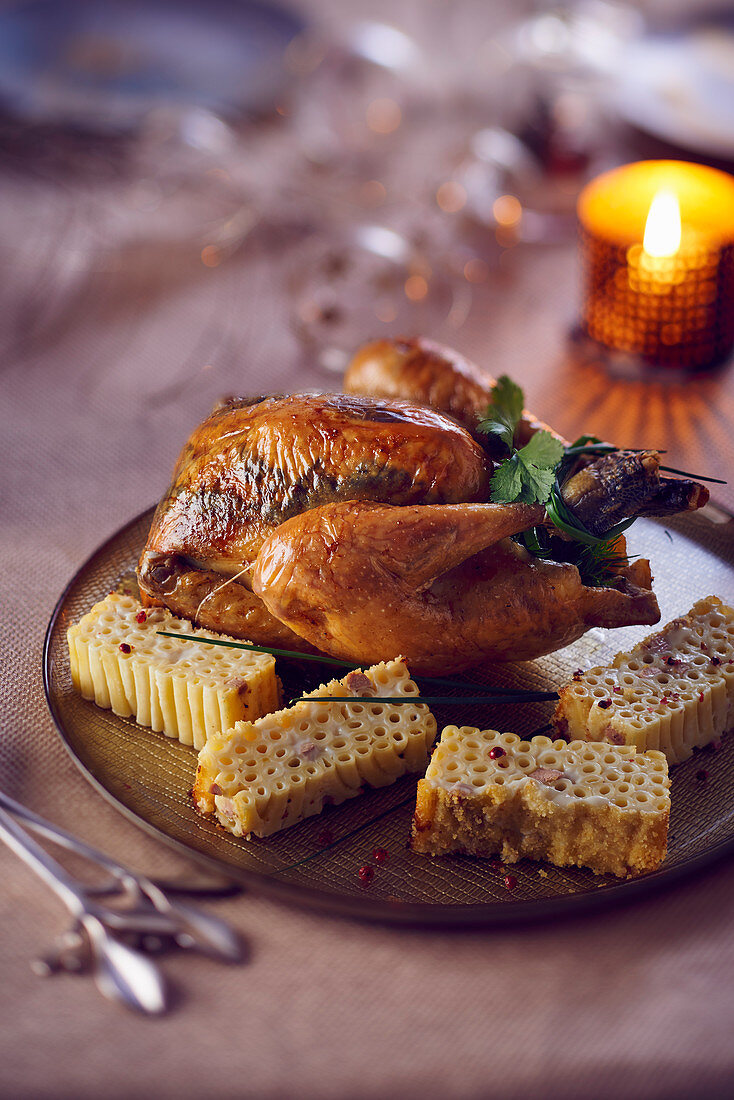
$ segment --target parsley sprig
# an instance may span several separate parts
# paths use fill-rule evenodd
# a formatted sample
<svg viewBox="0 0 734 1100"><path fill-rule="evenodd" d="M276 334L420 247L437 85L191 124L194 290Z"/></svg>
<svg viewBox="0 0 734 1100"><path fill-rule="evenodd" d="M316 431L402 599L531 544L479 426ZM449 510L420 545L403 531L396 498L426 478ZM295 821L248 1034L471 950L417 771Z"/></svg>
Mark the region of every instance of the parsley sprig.
<svg viewBox="0 0 734 1100"><path fill-rule="evenodd" d="M491 499L493 503L547 503L555 481L556 470L565 453L563 443L546 430L537 431L524 447L515 447L515 433L523 412L524 398L522 389L504 374L498 380L485 416L479 423L478 429L485 434L497 437L509 452L509 456L502 461L494 472L490 485Z"/></svg>
<svg viewBox="0 0 734 1100"><path fill-rule="evenodd" d="M567 506L562 498L561 489L574 464L581 456L602 456L618 449L591 436L583 436L567 447L548 431L542 430L535 433L523 448L515 447L515 436L524 406L523 390L506 375L498 379L485 417L478 423L479 430L488 435L497 437L509 453L496 469L490 483L491 500L495 503L543 503L553 526L572 540L570 544L556 537L543 525L523 531L519 539L533 556L574 562L587 583L608 585L614 572L628 564L628 558L620 551L619 536L634 522L634 517L620 523L600 537L592 534Z"/></svg>
<svg viewBox="0 0 734 1100"><path fill-rule="evenodd" d="M516 448L515 437L524 407L523 389L504 374L498 379L485 415L477 424L480 431L499 440L508 454L496 468L490 483L490 500L495 503L543 503L552 525L570 539L570 543L554 535L547 526L539 526L526 530L516 537L534 556L575 563L585 582L598 585L613 583L614 574L629 563L629 558L623 551L620 537L635 520L633 516L619 523L600 536L592 534L564 502L561 490L578 459L582 457L599 457L619 450L613 444L605 443L592 436L583 436L567 447L546 429L536 432L525 446ZM699 480L721 483L718 479L691 474L674 468L660 465L661 470Z"/></svg>

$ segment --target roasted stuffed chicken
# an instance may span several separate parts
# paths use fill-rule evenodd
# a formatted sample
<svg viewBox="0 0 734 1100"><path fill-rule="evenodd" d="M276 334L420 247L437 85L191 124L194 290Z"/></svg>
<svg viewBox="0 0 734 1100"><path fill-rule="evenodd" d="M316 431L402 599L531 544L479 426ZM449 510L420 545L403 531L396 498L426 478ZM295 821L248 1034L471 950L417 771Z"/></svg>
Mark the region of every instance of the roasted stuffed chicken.
<svg viewBox="0 0 734 1100"><path fill-rule="evenodd" d="M448 351L422 341L380 342L360 352L346 378L349 389L372 389L377 395L296 396L230 401L216 411L192 434L177 463L171 488L158 506L138 571L143 596L203 626L266 645L305 650L312 648L358 663L371 663L403 654L414 672L457 670L486 662L528 659L569 644L591 627L657 623L659 614L647 561L626 562L623 538L614 539L615 557L606 562L603 583L590 580L539 503L490 503L490 482L498 461L495 444L482 445L477 423L493 393L493 382ZM661 478L656 452L579 457L563 483L564 505L604 531L634 513L664 514L701 506L708 494L698 484ZM516 427L519 440L528 441L543 425L525 412ZM553 529L541 552L534 534Z"/></svg>

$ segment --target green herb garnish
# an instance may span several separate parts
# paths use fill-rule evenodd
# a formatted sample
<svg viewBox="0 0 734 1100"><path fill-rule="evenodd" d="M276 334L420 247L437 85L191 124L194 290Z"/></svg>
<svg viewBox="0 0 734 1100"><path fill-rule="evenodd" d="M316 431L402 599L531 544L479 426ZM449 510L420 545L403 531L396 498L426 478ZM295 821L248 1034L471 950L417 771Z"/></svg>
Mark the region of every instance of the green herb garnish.
<svg viewBox="0 0 734 1100"><path fill-rule="evenodd" d="M256 652L295 659L313 661L353 669L358 668L353 663L320 655L265 646L219 638L205 638L198 635L161 631L155 632L162 636L182 640L199 642L205 644Z"/></svg>
<svg viewBox="0 0 734 1100"><path fill-rule="evenodd" d="M504 374L498 380L485 416L478 424L479 431L497 437L509 451L509 455L496 469L490 483L491 499L493 503L547 503L553 487L556 469L565 454L563 443L546 430L537 431L525 446L518 449L514 442L516 429L521 418L524 405L523 390Z"/></svg>
<svg viewBox="0 0 734 1100"><path fill-rule="evenodd" d="M496 704L556 701L559 697L557 692L508 692L500 696L404 696L397 697L361 696L338 697L334 696L304 696L291 699L292 704L303 702L324 703L389 703L394 704L407 703L433 705L488 703Z"/></svg>
<svg viewBox="0 0 734 1100"><path fill-rule="evenodd" d="M569 542L553 534L549 527L536 527L525 531L519 536L519 540L533 556L562 563L575 565L584 584L594 587L605 587L614 583L615 575L630 563L630 557L620 551L619 536L608 539L599 539L593 545L574 538Z"/></svg>
<svg viewBox="0 0 734 1100"><path fill-rule="evenodd" d="M180 640L198 642L202 644L268 654L298 660L308 660L352 670L362 667L353 663L319 654L312 654L238 641L227 638L207 638L197 634L180 633L158 630L157 635ZM463 689L473 688L484 694L470 697L474 701L540 701L557 697L556 693L544 693L531 690L496 687L475 682L449 679L422 674L415 674L412 679L429 681L433 684Z"/></svg>
<svg viewBox="0 0 734 1100"><path fill-rule="evenodd" d="M523 448L515 447L515 435L524 407L523 390L505 375L498 380L485 416L479 423L479 430L500 440L510 454L496 468L490 483L491 501L495 503L544 503L549 518L555 527L572 540L571 544L553 536L544 525L527 530L518 538L533 556L575 564L585 582L597 585L609 584L615 569L627 564L629 560L618 552L618 537L634 520L630 519L617 525L600 538L590 533L563 501L561 488L572 467L580 456L600 456L615 451L615 447L590 436L583 436L567 447L547 430L537 431Z"/></svg>
<svg viewBox="0 0 734 1100"><path fill-rule="evenodd" d="M484 434L497 436L510 451L513 447L515 430L521 418L524 406L524 395L522 389L505 374L498 378L492 393L492 397L484 418L479 421L478 428Z"/></svg>

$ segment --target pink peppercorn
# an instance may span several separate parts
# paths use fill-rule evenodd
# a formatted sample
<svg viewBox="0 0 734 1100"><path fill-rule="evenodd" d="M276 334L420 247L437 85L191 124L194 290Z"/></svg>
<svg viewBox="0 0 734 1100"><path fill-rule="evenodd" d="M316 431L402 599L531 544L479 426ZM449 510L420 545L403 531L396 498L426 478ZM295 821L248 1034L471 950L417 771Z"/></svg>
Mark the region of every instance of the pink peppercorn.
<svg viewBox="0 0 734 1100"><path fill-rule="evenodd" d="M125 643L120 643L119 648L122 653L127 654L131 652L134 647L129 644Z"/></svg>
<svg viewBox="0 0 734 1100"><path fill-rule="evenodd" d="M145 611L142 610L137 613L135 617L137 622L141 624L147 622L147 616Z"/></svg>
<svg viewBox="0 0 734 1100"><path fill-rule="evenodd" d="M375 862L382 863L386 862L389 858L389 854L387 850L380 847L376 847L373 851L372 855Z"/></svg>
<svg viewBox="0 0 734 1100"><path fill-rule="evenodd" d="M358 871L358 877L364 885L369 885L374 877L374 869L368 865L362 865Z"/></svg>
<svg viewBox="0 0 734 1100"><path fill-rule="evenodd" d="M517 879L512 875L507 874L504 878L504 884L507 890L512 890L516 887L517 883Z"/></svg>
<svg viewBox="0 0 734 1100"><path fill-rule="evenodd" d="M489 750L489 755L488 753L490 759L498 759L506 755L505 749L500 746L495 746Z"/></svg>

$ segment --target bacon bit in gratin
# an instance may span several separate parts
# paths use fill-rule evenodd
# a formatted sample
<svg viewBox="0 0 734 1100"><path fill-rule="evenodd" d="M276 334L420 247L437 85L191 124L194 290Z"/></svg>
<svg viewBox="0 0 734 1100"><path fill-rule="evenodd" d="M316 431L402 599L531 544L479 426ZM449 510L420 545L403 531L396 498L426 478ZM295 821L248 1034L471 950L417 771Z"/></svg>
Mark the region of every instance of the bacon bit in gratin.
<svg viewBox="0 0 734 1100"><path fill-rule="evenodd" d="M249 686L245 680L240 678L232 678L226 681L226 685L237 692L241 697L247 694L249 690Z"/></svg>
<svg viewBox="0 0 734 1100"><path fill-rule="evenodd" d="M533 772L529 774L529 778L533 779L545 785L550 785L556 782L560 779L569 778L565 773L559 770L550 768L540 767Z"/></svg>
<svg viewBox="0 0 734 1100"><path fill-rule="evenodd" d="M357 695L363 696L366 695L374 695L375 691L375 687L372 681L362 672L355 671L348 674L346 678L346 684L349 689Z"/></svg>

